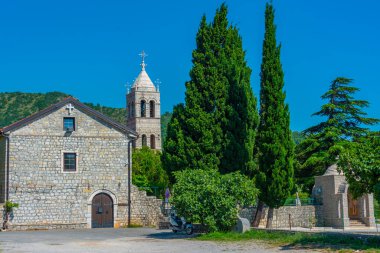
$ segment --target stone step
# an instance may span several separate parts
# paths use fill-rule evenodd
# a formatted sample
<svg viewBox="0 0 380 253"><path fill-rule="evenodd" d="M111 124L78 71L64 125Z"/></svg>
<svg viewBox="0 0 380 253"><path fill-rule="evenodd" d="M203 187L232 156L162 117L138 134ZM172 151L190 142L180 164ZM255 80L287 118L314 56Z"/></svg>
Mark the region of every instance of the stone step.
<svg viewBox="0 0 380 253"><path fill-rule="evenodd" d="M367 225L362 221L358 219L350 219L350 226L358 227L362 227Z"/></svg>

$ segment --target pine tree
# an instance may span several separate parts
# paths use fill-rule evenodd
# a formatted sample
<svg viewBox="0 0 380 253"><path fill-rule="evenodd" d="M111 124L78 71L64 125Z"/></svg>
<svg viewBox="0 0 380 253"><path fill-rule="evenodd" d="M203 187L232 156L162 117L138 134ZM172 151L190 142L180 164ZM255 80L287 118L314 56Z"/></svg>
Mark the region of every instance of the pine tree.
<svg viewBox="0 0 380 253"><path fill-rule="evenodd" d="M284 82L284 76L280 59L280 47L276 43L276 28L274 24L274 10L272 4L267 4L265 14L265 33L263 45L263 55L261 67L260 114L260 121L258 129L257 142L259 168L259 172L257 176L257 185L260 190L259 198L261 202L259 205L261 209L263 202L269 206L267 227L271 228L273 215L273 208L277 208L282 205L287 197L290 196L293 185L293 176L294 172L293 167L294 146L289 125L290 123L290 117L288 105L285 102L285 94L283 90ZM259 216L256 214L256 220L254 225L257 225L257 220Z"/></svg>
<svg viewBox="0 0 380 253"><path fill-rule="evenodd" d="M298 164L296 174L298 183L305 189L311 191L314 182L313 178L318 175L322 175L327 167L337 162L337 158L344 149L348 142L356 141L368 134L368 130L365 126L377 124L380 120L366 117L367 114L362 110L369 105L368 101L354 99L354 95L359 89L350 85L353 80L345 77L339 77L332 81L329 90L320 97L328 102L322 106L321 110L313 114L317 116L325 117L326 120L305 130L306 138L296 149Z"/></svg>
<svg viewBox="0 0 380 253"><path fill-rule="evenodd" d="M168 135L164 145L163 159L165 168L172 171L189 168L204 169L218 169L225 173L242 169L245 173L252 173L254 166L253 151L256 125L258 121L256 102L250 86L250 76L251 70L247 67L241 38L236 27L230 26L227 17L227 7L223 4L216 12L212 24L207 24L205 15L202 19L196 38L196 48L193 52L193 66L190 72L190 80L186 84L185 104L181 112L174 115L168 127ZM183 155L178 155L169 146L173 147L179 138L183 138ZM178 130L170 132L175 125Z"/></svg>

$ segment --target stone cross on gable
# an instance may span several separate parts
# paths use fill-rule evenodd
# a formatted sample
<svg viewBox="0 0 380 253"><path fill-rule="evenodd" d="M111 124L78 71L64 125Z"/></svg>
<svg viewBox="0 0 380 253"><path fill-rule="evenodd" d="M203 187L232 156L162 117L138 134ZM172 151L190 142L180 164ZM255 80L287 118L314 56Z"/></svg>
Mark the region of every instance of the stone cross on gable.
<svg viewBox="0 0 380 253"><path fill-rule="evenodd" d="M68 110L68 111L69 116L72 112L74 108L71 103L67 105L65 109Z"/></svg>

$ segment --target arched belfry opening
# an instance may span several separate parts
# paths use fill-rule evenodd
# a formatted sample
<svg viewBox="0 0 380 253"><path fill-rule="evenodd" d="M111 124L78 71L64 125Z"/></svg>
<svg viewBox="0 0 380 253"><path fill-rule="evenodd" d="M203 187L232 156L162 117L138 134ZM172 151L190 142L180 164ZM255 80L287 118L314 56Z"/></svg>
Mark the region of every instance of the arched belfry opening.
<svg viewBox="0 0 380 253"><path fill-rule="evenodd" d="M155 103L152 99L150 102L150 117L153 118L155 117Z"/></svg>
<svg viewBox="0 0 380 253"><path fill-rule="evenodd" d="M155 149L156 148L155 139L155 135L152 134L150 137L150 145L151 149Z"/></svg>
<svg viewBox="0 0 380 253"><path fill-rule="evenodd" d="M137 132L139 136L136 142L136 148L140 148L144 145L156 150L161 150L162 143L161 142L161 128L160 105L160 92L158 86L160 82L157 80L155 85L150 78L146 70L145 58L148 55L143 52L139 55L142 57L141 65L141 70L130 89L128 89L127 96L128 105L130 108L127 114L127 127Z"/></svg>
<svg viewBox="0 0 380 253"><path fill-rule="evenodd" d="M143 100L142 99L140 103L141 107L141 117L146 117L146 102Z"/></svg>
<svg viewBox="0 0 380 253"><path fill-rule="evenodd" d="M144 133L141 137L142 147L147 146L147 138L145 134Z"/></svg>

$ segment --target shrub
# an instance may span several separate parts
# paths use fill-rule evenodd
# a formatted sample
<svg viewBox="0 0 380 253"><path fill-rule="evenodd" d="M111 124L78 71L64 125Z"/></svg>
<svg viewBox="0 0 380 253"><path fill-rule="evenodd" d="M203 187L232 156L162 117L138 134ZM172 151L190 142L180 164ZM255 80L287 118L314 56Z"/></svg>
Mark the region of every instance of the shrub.
<svg viewBox="0 0 380 253"><path fill-rule="evenodd" d="M227 231L235 224L238 211L238 206L248 206L254 204L259 191L255 188L253 181L237 172L222 175L215 170L183 170L175 173L176 181L173 192L173 202L178 214L184 216L187 220L200 223L208 226L210 231Z"/></svg>

